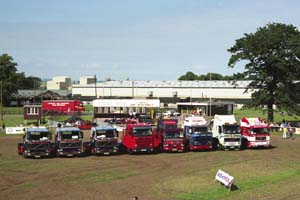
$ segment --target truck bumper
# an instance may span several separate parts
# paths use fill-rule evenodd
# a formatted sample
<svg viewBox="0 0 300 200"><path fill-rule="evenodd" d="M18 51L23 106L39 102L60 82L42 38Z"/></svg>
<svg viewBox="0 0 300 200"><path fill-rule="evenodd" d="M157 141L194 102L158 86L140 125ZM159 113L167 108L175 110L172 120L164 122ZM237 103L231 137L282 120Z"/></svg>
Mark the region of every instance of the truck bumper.
<svg viewBox="0 0 300 200"><path fill-rule="evenodd" d="M241 144L240 143L236 144L234 144L226 143L222 145L225 150L239 150L241 146Z"/></svg>
<svg viewBox="0 0 300 200"><path fill-rule="evenodd" d="M95 148L94 153L98 155L102 154L103 155L116 154L118 151L118 147L113 147L111 148L107 149L109 148L102 149L104 148Z"/></svg>
<svg viewBox="0 0 300 200"><path fill-rule="evenodd" d="M195 145L190 145L190 148L189 148L191 151L196 150L211 150L212 149L212 145L201 145L193 146Z"/></svg>
<svg viewBox="0 0 300 200"><path fill-rule="evenodd" d="M152 148L144 147L146 148L139 147L141 148L135 148L134 147L133 152L137 153L140 152L142 153L145 152L152 152L155 150L151 147Z"/></svg>
<svg viewBox="0 0 300 200"><path fill-rule="evenodd" d="M78 156L83 154L84 153L80 150L82 149L58 149L57 152L57 156Z"/></svg>
<svg viewBox="0 0 300 200"><path fill-rule="evenodd" d="M32 151L25 150L23 153L24 156L27 157L39 158L42 157L49 157L51 154L51 152L47 151L34 151L30 150Z"/></svg>
<svg viewBox="0 0 300 200"><path fill-rule="evenodd" d="M184 146L178 146L174 147L170 146L164 146L163 149L164 152L183 152L184 150Z"/></svg>
<svg viewBox="0 0 300 200"><path fill-rule="evenodd" d="M250 148L263 147L269 147L270 145L270 141L257 141L251 142L253 141L248 141L247 145L249 149Z"/></svg>

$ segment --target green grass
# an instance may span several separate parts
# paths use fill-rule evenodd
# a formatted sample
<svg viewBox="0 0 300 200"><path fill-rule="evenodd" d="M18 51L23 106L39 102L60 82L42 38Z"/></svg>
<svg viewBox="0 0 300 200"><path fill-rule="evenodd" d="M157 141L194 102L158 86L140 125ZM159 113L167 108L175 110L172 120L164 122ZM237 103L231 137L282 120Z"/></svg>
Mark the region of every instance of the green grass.
<svg viewBox="0 0 300 200"><path fill-rule="evenodd" d="M62 180L68 183L98 183L111 182L115 180L119 180L128 178L132 176L138 175L138 173L126 171L114 171L96 170L98 171L84 173L82 174L75 174L62 177L59 179Z"/></svg>
<svg viewBox="0 0 300 200"><path fill-rule="evenodd" d="M239 110L234 110L234 114L237 120L238 120L244 117L260 117L263 119L267 119L267 112L261 109L241 109ZM290 115L276 111L274 113L274 121L277 122L281 122L283 118L284 119L287 121L291 121L298 120L300 121L300 116L294 115Z"/></svg>
<svg viewBox="0 0 300 200"><path fill-rule="evenodd" d="M6 114L23 114L24 110L24 108L22 107L3 107L3 113Z"/></svg>
<svg viewBox="0 0 300 200"><path fill-rule="evenodd" d="M214 200L223 199L226 197L231 197L236 196L243 191L249 191L258 189L263 187L267 187L274 184L280 184L280 182L285 181L286 181L292 178L299 177L300 175L300 170L286 170L288 171L284 171L277 173L273 174L264 176L260 176L256 177L243 181L239 181L236 183L238 187L236 188L238 189L229 193L227 189L224 187L216 183L214 187L208 188L202 190L194 191L190 193L183 193L176 195L175 199L182 200L191 200L195 199L208 200Z"/></svg>

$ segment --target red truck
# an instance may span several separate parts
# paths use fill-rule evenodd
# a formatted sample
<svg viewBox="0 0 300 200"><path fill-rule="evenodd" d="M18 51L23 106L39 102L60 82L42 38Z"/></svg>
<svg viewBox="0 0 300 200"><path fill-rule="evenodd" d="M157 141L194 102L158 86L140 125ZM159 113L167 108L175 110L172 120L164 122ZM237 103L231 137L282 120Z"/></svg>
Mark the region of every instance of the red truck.
<svg viewBox="0 0 300 200"><path fill-rule="evenodd" d="M270 135L269 133L270 129L268 124L259 118L242 118L240 121L241 132L242 136L242 148L263 147L269 147L270 145Z"/></svg>
<svg viewBox="0 0 300 200"><path fill-rule="evenodd" d="M60 113L61 114L73 114L84 111L84 109L82 101L78 100L44 100L42 103L42 107L44 115Z"/></svg>
<svg viewBox="0 0 300 200"><path fill-rule="evenodd" d="M166 152L184 152L184 140L182 132L182 129L178 128L178 124L177 126L178 121L175 119L160 119L157 126L157 132L161 133L162 137L162 150Z"/></svg>
<svg viewBox="0 0 300 200"><path fill-rule="evenodd" d="M157 151L161 143L161 134L157 133L156 130L152 130L151 126L147 124L127 124L126 128L123 130L122 141L122 145L128 153L129 154L141 152L152 152Z"/></svg>

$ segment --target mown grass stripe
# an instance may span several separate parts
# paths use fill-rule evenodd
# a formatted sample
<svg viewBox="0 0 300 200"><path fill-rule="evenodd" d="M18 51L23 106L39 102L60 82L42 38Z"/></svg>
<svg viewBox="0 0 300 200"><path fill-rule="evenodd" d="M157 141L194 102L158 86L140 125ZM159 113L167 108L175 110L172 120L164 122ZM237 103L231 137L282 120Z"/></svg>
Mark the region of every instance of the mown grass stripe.
<svg viewBox="0 0 300 200"><path fill-rule="evenodd" d="M253 190L257 188L261 188L263 186L271 185L288 179L292 177L300 176L300 170L290 170L283 172L279 173L268 176L262 176L250 179L250 180L235 182L236 186L237 184L238 190L230 192L224 187L216 187L209 189L200 191L195 191L191 193L183 193L175 195L176 200L195 200L193 199L210 200L219 199L235 195L245 191Z"/></svg>

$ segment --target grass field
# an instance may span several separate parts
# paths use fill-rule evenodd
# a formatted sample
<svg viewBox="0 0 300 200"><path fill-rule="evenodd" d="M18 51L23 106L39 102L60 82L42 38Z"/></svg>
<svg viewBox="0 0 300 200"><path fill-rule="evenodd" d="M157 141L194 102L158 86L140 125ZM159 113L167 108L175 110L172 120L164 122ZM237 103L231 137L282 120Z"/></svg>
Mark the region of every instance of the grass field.
<svg viewBox="0 0 300 200"><path fill-rule="evenodd" d="M17 154L17 143L21 141L21 136L12 136L0 135L0 195L2 199L105 199L120 199L129 200L135 195L142 199L158 200L162 199L189 200L195 199L208 200L241 200L261 199L268 200L286 199L293 200L299 199L300 195L299 187L300 183L300 136L295 136L295 139L282 140L279 133L272 133L271 140L273 148L267 149L255 149L239 151L219 151L176 153L168 153L144 155L125 155L73 158L29 159L25 159ZM234 176L236 188L232 193L219 184L214 182L214 178L219 168ZM85 131L85 139L87 140L89 133Z"/></svg>
<svg viewBox="0 0 300 200"><path fill-rule="evenodd" d="M261 117L261 118L266 120L267 118L267 112L263 110L255 109L241 109L237 110L234 110L234 114L237 120L244 117ZM283 118L284 119L287 121L300 121L300 116L294 115L289 115L285 113L280 113L282 112L275 111L274 114L274 121L277 122L282 122Z"/></svg>

